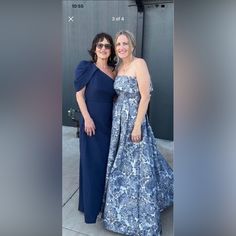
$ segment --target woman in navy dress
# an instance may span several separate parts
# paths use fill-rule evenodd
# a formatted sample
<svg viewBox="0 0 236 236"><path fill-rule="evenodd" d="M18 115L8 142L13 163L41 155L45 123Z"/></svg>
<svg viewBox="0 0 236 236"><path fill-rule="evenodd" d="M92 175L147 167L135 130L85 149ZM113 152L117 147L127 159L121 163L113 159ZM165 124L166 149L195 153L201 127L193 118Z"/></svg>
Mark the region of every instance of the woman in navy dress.
<svg viewBox="0 0 236 236"><path fill-rule="evenodd" d="M108 159L106 179L106 187L104 217L104 224L106 229L126 235L135 236L159 236L161 232L160 212L172 204L173 200L173 172L168 164L157 148L157 144L146 114L152 89L150 77L146 63L143 59L132 56L135 45L135 41L133 35L127 31L122 31L117 33L115 42L116 52L121 62L118 67L118 73L115 79L114 87L118 95L113 108L112 134Z"/></svg>
<svg viewBox="0 0 236 236"><path fill-rule="evenodd" d="M115 91L113 88L113 80L115 76L115 60L114 62L115 54L113 41L111 36L105 33L101 33L96 35L92 43L92 46L89 52L92 58L92 61L81 61L76 70L74 84L76 92L76 98L80 111L82 115L80 119L80 170L79 193L79 211L84 212L85 222L88 223L96 223L97 216L101 210L104 191L105 177L109 148L111 131L112 117L113 99L115 95Z"/></svg>

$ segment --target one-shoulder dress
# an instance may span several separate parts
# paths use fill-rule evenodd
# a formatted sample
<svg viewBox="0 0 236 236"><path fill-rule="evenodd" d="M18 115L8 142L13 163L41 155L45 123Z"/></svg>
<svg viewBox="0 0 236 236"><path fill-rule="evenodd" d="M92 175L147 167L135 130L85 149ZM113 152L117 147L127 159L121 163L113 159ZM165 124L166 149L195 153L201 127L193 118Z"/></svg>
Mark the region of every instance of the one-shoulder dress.
<svg viewBox="0 0 236 236"><path fill-rule="evenodd" d="M95 135L89 136L84 132L84 120L81 114L80 119L80 158L79 203L78 209L84 213L86 223L95 223L97 216L101 210L105 183L105 178L111 133L112 117L113 99L115 95L115 91L113 87L114 80L99 69L94 63L87 61L82 61L76 68L74 85L76 92L86 86L85 95L85 100L88 111L95 124L96 129L95 131Z"/></svg>

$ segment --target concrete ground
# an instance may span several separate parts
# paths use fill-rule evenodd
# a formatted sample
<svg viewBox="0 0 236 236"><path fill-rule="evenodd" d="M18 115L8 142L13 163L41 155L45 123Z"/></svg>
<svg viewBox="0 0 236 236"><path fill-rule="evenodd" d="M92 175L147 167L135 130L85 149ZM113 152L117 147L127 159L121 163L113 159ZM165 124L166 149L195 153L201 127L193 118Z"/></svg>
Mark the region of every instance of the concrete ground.
<svg viewBox="0 0 236 236"><path fill-rule="evenodd" d="M122 235L105 230L103 227L101 218L99 216L96 224L85 224L83 214L77 210L78 206L79 182L79 140L76 136L76 128L72 127L67 127L63 126L63 168L63 206L62 210L63 216L63 222L62 226L63 236L109 236ZM162 213L161 218L163 229L163 236L173 236L173 208L171 208ZM164 156L173 168L173 142L158 139L158 147L160 151Z"/></svg>

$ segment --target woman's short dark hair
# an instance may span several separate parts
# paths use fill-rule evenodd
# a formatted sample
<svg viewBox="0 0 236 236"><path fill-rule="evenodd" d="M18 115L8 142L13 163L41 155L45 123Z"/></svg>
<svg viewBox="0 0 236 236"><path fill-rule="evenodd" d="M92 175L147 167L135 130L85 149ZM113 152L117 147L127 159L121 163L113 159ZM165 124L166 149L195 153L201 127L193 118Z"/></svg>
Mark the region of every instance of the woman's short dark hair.
<svg viewBox="0 0 236 236"><path fill-rule="evenodd" d="M98 42L100 42L104 40L104 37L111 45L111 54L108 59L108 65L114 68L115 68L116 64L116 56L115 49L112 37L108 34L103 32L96 35L93 40L92 45L90 50L88 50L89 53L92 58L92 62L96 63L97 59L95 51L96 51L96 47Z"/></svg>

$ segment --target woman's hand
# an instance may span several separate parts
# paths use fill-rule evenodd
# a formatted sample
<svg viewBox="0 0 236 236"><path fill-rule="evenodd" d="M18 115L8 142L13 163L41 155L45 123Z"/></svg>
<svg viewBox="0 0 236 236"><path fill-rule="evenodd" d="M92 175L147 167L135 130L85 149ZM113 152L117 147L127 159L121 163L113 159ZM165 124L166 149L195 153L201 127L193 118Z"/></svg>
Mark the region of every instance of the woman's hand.
<svg viewBox="0 0 236 236"><path fill-rule="evenodd" d="M84 129L87 135L90 136L95 135L95 130L96 128L94 123L91 117L87 117L89 118L84 119Z"/></svg>
<svg viewBox="0 0 236 236"><path fill-rule="evenodd" d="M133 130L131 134L131 138L132 142L137 142L137 143L141 141L141 127L139 126L134 126Z"/></svg>

